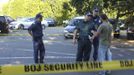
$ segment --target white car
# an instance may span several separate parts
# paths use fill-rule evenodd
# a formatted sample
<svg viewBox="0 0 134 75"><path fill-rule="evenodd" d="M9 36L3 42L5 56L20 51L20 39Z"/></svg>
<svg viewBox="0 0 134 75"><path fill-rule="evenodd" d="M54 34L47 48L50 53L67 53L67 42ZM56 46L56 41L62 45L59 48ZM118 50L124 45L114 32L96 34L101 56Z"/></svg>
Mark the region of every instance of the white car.
<svg viewBox="0 0 134 75"><path fill-rule="evenodd" d="M23 18L21 19L20 19L16 21L10 23L9 26L10 29L28 29L30 25L31 27L32 23L36 20L33 18ZM47 22L43 20L42 23L43 28L45 28L49 25L48 24Z"/></svg>
<svg viewBox="0 0 134 75"><path fill-rule="evenodd" d="M48 22L45 20L44 19L41 23L44 29L49 26Z"/></svg>
<svg viewBox="0 0 134 75"><path fill-rule="evenodd" d="M74 34L74 29L75 31L76 26L77 25L73 24L81 21L84 20L84 16L77 16L79 17L75 17L69 21L68 25L64 28L64 33L63 33L65 38L68 39L68 38L72 38Z"/></svg>

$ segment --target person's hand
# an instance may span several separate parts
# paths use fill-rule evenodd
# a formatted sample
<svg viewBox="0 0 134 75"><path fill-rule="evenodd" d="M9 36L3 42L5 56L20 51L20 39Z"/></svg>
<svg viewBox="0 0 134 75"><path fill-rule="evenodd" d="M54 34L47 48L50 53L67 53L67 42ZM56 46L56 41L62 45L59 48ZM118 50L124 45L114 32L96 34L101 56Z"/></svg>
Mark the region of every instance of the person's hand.
<svg viewBox="0 0 134 75"><path fill-rule="evenodd" d="M31 34L30 35L33 39L33 35Z"/></svg>
<svg viewBox="0 0 134 75"><path fill-rule="evenodd" d="M90 39L91 43L93 43L94 37L91 37Z"/></svg>
<svg viewBox="0 0 134 75"><path fill-rule="evenodd" d="M93 41L93 38L89 35L88 37L92 44Z"/></svg>
<svg viewBox="0 0 134 75"><path fill-rule="evenodd" d="M91 33L94 35L98 34L97 33L97 31L91 30Z"/></svg>
<svg viewBox="0 0 134 75"><path fill-rule="evenodd" d="M93 30L91 30L91 33L95 34L95 31Z"/></svg>

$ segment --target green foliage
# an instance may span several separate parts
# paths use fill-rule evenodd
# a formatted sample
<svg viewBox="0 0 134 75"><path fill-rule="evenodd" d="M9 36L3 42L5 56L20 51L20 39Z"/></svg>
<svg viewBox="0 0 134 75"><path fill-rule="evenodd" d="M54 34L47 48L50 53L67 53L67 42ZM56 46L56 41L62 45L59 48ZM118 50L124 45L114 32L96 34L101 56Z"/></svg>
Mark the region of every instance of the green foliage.
<svg viewBox="0 0 134 75"><path fill-rule="evenodd" d="M3 10L4 15L8 15L14 18L21 17L34 17L37 13L42 12L43 12L43 16L46 18L53 18L57 20L59 25L60 24L65 20L70 19L75 16L78 15L82 15L89 11L92 12L92 10L96 7L100 9L100 12L104 12L105 13L111 18L116 18L118 22L118 19L123 17L124 18L128 18L126 17L133 16L134 14L134 4L133 0L11 0L6 4L4 5Z"/></svg>
<svg viewBox="0 0 134 75"><path fill-rule="evenodd" d="M63 8L61 8L65 10L62 10L62 16L58 18L60 19L58 20L62 20L60 21L61 23L62 24L64 20L67 20L73 18L75 15L76 17L76 9L69 4L69 2L64 2L63 4Z"/></svg>
<svg viewBox="0 0 134 75"><path fill-rule="evenodd" d="M103 9L101 9L103 5L102 1L103 3L103 0L71 0L70 3L70 4L76 8L77 14L83 15L84 14L87 12L90 12L88 11L92 12L93 9L97 7L98 8L101 10Z"/></svg>
<svg viewBox="0 0 134 75"><path fill-rule="evenodd" d="M44 6L42 1L38 0L11 0L7 3L9 4L6 4L3 8L3 12L6 16L7 15L11 16L15 18L20 17L28 17L33 16L39 12L41 12L43 7Z"/></svg>
<svg viewBox="0 0 134 75"><path fill-rule="evenodd" d="M118 27L117 26L118 20L121 18L127 18L134 15L134 4L133 0L71 0L70 3L70 4L76 8L77 14L83 14L88 11L89 11L91 12L93 8L97 7L98 8L100 9L100 13L102 13L102 12L108 15L108 17L113 18L111 19L115 19L115 23L114 28Z"/></svg>
<svg viewBox="0 0 134 75"><path fill-rule="evenodd" d="M108 12L112 11L116 12L116 18L122 17L125 16L132 15L134 12L134 5L133 0L108 0L110 1L105 0L104 4L104 8L106 8Z"/></svg>
<svg viewBox="0 0 134 75"><path fill-rule="evenodd" d="M116 25L115 23L114 28L118 27L117 26L117 23L120 18L124 18L122 19L127 18L128 18L134 15L134 5L133 0L105 0L104 4L103 8L104 6L104 11L114 18L116 19ZM131 21L129 21L129 23L134 23ZM132 19L127 19L130 20Z"/></svg>
<svg viewBox="0 0 134 75"><path fill-rule="evenodd" d="M11 0L6 4L4 5L3 10L4 15L8 15L14 18L21 17L34 17L37 13L42 12L43 12L43 16L46 18L53 18L57 20L58 22L59 23L63 23L61 22L65 19L69 19L73 17L76 13L75 12L75 8L73 8L70 4L69 6L69 1L71 0L43 0L45 1L41 0ZM64 9L64 3L67 3L68 7L66 7L70 9L71 10Z"/></svg>

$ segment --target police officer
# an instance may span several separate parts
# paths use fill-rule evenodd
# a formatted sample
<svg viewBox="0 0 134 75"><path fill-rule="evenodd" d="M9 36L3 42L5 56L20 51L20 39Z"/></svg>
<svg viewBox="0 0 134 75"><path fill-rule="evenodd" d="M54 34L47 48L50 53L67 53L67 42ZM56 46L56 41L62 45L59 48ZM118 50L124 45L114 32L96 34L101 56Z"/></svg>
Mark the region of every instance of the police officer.
<svg viewBox="0 0 134 75"><path fill-rule="evenodd" d="M92 14L88 13L84 16L86 18L84 20L77 23L76 22L77 26L76 24L76 30L74 32L73 41L74 45L78 40L78 48L77 54L76 61L88 61L90 57L91 48L92 44L91 43L90 38L92 35L91 31L95 29L94 27L94 23L92 19L93 15L92 17ZM77 35L78 32L79 34L79 35L78 39L76 39Z"/></svg>
<svg viewBox="0 0 134 75"><path fill-rule="evenodd" d="M94 20L96 31L101 23L102 23L99 16L99 11L96 7L93 11L93 22ZM98 56L98 52L99 44L99 36L98 36L94 38L93 43L94 52L93 53L93 57L94 61L96 61Z"/></svg>
<svg viewBox="0 0 134 75"><path fill-rule="evenodd" d="M43 63L45 52L45 50L42 38L43 36L43 31L42 27L41 22L43 18L44 17L40 14L42 13L40 13L36 15L35 20L35 21L28 29L29 34L32 36L33 40L34 56L34 59L35 63ZM38 57L39 55L39 59Z"/></svg>

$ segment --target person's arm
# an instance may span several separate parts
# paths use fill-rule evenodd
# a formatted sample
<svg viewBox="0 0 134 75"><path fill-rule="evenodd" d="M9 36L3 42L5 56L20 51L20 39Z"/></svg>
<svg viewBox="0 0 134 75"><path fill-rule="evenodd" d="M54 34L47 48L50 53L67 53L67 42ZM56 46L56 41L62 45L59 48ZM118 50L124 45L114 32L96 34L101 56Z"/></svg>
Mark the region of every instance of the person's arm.
<svg viewBox="0 0 134 75"><path fill-rule="evenodd" d="M99 36L103 29L102 25L100 25L96 33L95 31L94 34L91 39L92 42L94 38L98 36Z"/></svg>
<svg viewBox="0 0 134 75"><path fill-rule="evenodd" d="M96 31L98 32L94 32L94 34L91 39L93 40L94 38L100 35L100 32Z"/></svg>
<svg viewBox="0 0 134 75"><path fill-rule="evenodd" d="M31 34L29 35L33 37L32 32L31 30L28 30L28 33Z"/></svg>
<svg viewBox="0 0 134 75"><path fill-rule="evenodd" d="M33 37L32 31L35 26L35 24L32 24L28 29L28 33L31 34L29 35Z"/></svg>
<svg viewBox="0 0 134 75"><path fill-rule="evenodd" d="M114 35L113 26L111 25L112 28L111 39L114 39Z"/></svg>
<svg viewBox="0 0 134 75"><path fill-rule="evenodd" d="M78 31L79 30L75 29L73 37L73 43L76 44L77 40L76 38L77 36Z"/></svg>
<svg viewBox="0 0 134 75"><path fill-rule="evenodd" d="M109 41L110 44L109 49L112 43L113 35L113 28L111 24L112 31L110 36L112 37L109 38L110 42Z"/></svg>
<svg viewBox="0 0 134 75"><path fill-rule="evenodd" d="M79 28L79 27L78 23L74 22L75 27L76 25L73 35L73 44L75 45L77 41L77 36Z"/></svg>
<svg viewBox="0 0 134 75"><path fill-rule="evenodd" d="M96 25L97 24L93 23L91 33L93 34L89 35L89 39L92 39L92 37L95 38L96 37L97 31ZM95 36L93 36L94 34ZM92 40L91 42L93 42Z"/></svg>
<svg viewBox="0 0 134 75"><path fill-rule="evenodd" d="M97 28L95 23L94 22L91 32L93 35L97 32Z"/></svg>

